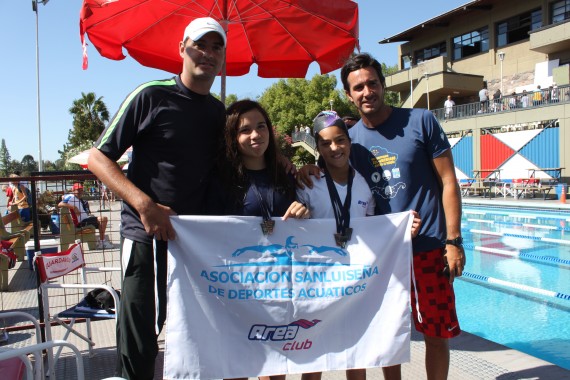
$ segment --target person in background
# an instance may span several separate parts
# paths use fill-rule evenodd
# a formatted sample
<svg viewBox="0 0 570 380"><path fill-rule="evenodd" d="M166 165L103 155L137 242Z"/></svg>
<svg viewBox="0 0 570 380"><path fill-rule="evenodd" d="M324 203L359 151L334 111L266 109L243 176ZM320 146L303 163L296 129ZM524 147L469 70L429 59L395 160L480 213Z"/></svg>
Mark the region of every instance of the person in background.
<svg viewBox="0 0 570 380"><path fill-rule="evenodd" d="M108 222L108 218L105 216L97 216L91 215L88 202L82 199L84 193L84 189L82 183L74 183L72 187L72 193L64 195L62 200L57 206L60 208L64 207L69 209L74 223L76 227L94 226L99 231L99 240L97 243L97 249L109 249L113 248L113 244L106 240L105 233Z"/></svg>
<svg viewBox="0 0 570 380"><path fill-rule="evenodd" d="M500 89L497 89L495 93L493 94L492 105L493 112L497 112L501 111L501 97L502 95Z"/></svg>
<svg viewBox="0 0 570 380"><path fill-rule="evenodd" d="M487 107L489 99L489 94L486 83L484 83L482 88L479 92L480 105L480 109L481 113L486 113L487 111Z"/></svg>
<svg viewBox="0 0 570 380"><path fill-rule="evenodd" d="M349 116L343 116L342 119L349 130L352 126L354 126L358 120L356 117L348 115Z"/></svg>
<svg viewBox="0 0 570 380"><path fill-rule="evenodd" d="M19 174L11 174L10 177L14 179L12 190L13 194L13 199L12 204L16 205L18 209L21 221L28 224L31 220L31 210L30 206L31 200L29 196L30 192L23 181L19 181Z"/></svg>
<svg viewBox="0 0 570 380"><path fill-rule="evenodd" d="M350 219L354 217L362 217L375 215L375 199L365 179L350 165L349 160L351 149L351 142L348 128L334 111L321 111L315 118L313 122L313 130L319 156L320 180L315 182L312 188L297 189L297 199L308 207L312 218L324 218L335 219L337 224L336 232L345 235L346 229L350 228ZM348 369L346 373L347 380L366 380L366 369ZM414 211L414 221L412 227L412 237L418 234L421 221L418 214ZM322 376L321 372L303 373L302 380L320 380ZM348 199L350 203L349 208L344 208ZM343 221L348 222L343 226Z"/></svg>
<svg viewBox="0 0 570 380"><path fill-rule="evenodd" d="M524 108L528 107L530 103L529 104L530 100L526 90L523 90L523 92L521 98L521 104L522 108Z"/></svg>
<svg viewBox="0 0 570 380"><path fill-rule="evenodd" d="M426 346L426 370L428 379L446 379L449 371L450 353L448 339L457 336L461 332L456 312L453 285L454 278L462 275L465 262L461 233L461 199L449 142L443 130L431 112L423 109L407 109L389 106L384 101L386 83L380 63L368 54L357 54L348 59L341 70L341 78L346 95L359 111L361 119L349 132L352 142L351 165L365 178L375 197L377 214L382 214L412 210L417 211L423 220L419 233L413 240L413 270L416 282L411 284L411 306L416 330L423 333ZM401 379L400 365L382 368L386 380ZM303 168L299 174L304 177L303 181L310 187L312 182Z"/></svg>
<svg viewBox="0 0 570 380"><path fill-rule="evenodd" d="M551 85L550 88L550 97L552 102L554 103L559 102L559 92L558 87L556 83L553 83L552 87Z"/></svg>
<svg viewBox="0 0 570 380"><path fill-rule="evenodd" d="M517 107L517 99L516 92L512 92L511 96L510 96L508 101L509 109L516 109Z"/></svg>
<svg viewBox="0 0 570 380"><path fill-rule="evenodd" d="M538 85L536 90L534 92L532 97L533 105L533 106L537 106L542 104L543 98L543 93L540 85Z"/></svg>
<svg viewBox="0 0 570 380"><path fill-rule="evenodd" d="M175 238L175 232L169 218L172 215L200 215L205 213L204 205L216 158L221 154L225 114L225 105L210 94L211 87L224 62L226 42L226 35L221 25L211 17L194 19L185 29L178 47L181 73L171 79L150 82L138 87L125 100L90 152L89 169L112 191L124 201L121 219L123 278L117 333L118 366L116 375L124 378L140 380L153 379L158 348L157 339L166 318L167 241ZM132 145L132 158L125 176L116 161Z"/></svg>
<svg viewBox="0 0 570 380"><path fill-rule="evenodd" d="M14 196L12 187L11 183L8 185L4 184L3 186L2 184L2 191L5 192L6 200L6 210L5 214L9 214L11 206L12 205Z"/></svg>
<svg viewBox="0 0 570 380"><path fill-rule="evenodd" d="M445 113L445 118L446 120L452 118L453 116L453 107L455 106L455 102L451 99L451 95L449 95L448 94L447 99L444 103Z"/></svg>

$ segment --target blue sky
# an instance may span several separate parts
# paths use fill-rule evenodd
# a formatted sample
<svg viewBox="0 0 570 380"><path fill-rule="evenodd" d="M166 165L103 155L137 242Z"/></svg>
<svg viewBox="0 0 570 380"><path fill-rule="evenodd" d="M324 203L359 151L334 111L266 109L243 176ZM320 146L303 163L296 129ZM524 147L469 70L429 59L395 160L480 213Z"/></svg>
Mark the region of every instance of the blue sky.
<svg viewBox="0 0 570 380"><path fill-rule="evenodd" d="M42 140L42 158L53 161L59 158L58 151L67 140L68 133L72 126L72 118L68 111L74 100L80 98L82 92L94 92L98 97L102 96L111 114L115 113L125 96L138 85L146 81L171 77L169 73L143 67L129 57L122 61L113 61L100 57L93 46L88 46L89 70L82 70L82 50L79 37L79 11L82 0L50 0L48 4L39 6L40 117ZM2 51L0 61L0 73L2 77L2 90L0 94L0 139L4 139L13 159L21 160L24 155L30 154L37 160L39 155L37 108L36 47L36 17L32 9L31 0L6 0L0 2L0 34L2 42ZM397 61L397 44L379 45L378 41L468 2L467 0L427 1L421 0L409 0L404 3L373 0L359 1L361 51L373 54L380 61L393 66ZM227 94L234 93L241 97L255 98L278 79L264 79L256 77L256 68L252 67L248 75L240 77L227 77ZM313 64L307 75L308 80L318 72L318 65ZM211 91L219 93L221 84L217 78Z"/></svg>

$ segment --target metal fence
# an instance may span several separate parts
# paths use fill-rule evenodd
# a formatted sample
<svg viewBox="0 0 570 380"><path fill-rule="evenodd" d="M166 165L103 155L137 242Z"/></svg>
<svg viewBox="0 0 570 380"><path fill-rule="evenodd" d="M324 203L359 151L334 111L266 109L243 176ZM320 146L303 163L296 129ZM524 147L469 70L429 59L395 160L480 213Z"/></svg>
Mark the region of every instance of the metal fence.
<svg viewBox="0 0 570 380"><path fill-rule="evenodd" d="M78 171L76 172L39 172L27 177L18 177L17 180L31 189L32 227L30 240L25 243L25 257L19 257L15 267L8 269L2 269L2 274L8 277L8 288L0 292L0 302L3 311L15 309L27 311L39 319L43 319L40 308L41 302L38 297L39 279L33 267L34 252L58 252L64 250L61 214L57 205L65 194L70 192L74 183L81 182L84 188L84 199L88 203L91 215L107 218L106 237L112 244L112 248L102 249L86 243L82 243L86 265L90 267L120 267L120 211L122 207L122 201L113 197L89 171ZM58 308L71 306L78 302L84 295L82 291L73 289L50 293L50 307ZM87 282L110 285L119 291L121 286L121 272L106 272L88 274ZM11 234L21 230L21 225L6 225L6 233ZM57 280L63 283L78 281L78 278L64 276ZM16 178L1 177L0 185L7 185ZM18 208L16 206L7 211L3 203L2 216ZM99 235L97 229L93 235L98 241Z"/></svg>
<svg viewBox="0 0 570 380"><path fill-rule="evenodd" d="M455 118L464 118L471 117L483 114L518 111L525 109L540 107L547 105L570 102L570 86L566 85L550 89L546 88L539 91L531 91L513 95L502 96L498 99L493 99L483 102L479 102L457 105L449 109L441 108L431 110L439 121L443 121Z"/></svg>

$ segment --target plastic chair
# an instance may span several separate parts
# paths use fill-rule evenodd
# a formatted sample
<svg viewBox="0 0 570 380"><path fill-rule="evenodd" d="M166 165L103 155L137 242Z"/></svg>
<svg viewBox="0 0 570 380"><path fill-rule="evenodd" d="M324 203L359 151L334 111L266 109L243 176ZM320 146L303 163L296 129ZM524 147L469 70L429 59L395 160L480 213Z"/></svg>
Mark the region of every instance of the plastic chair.
<svg viewBox="0 0 570 380"><path fill-rule="evenodd" d="M41 351L45 350L50 350L56 347L67 347L72 350L75 356L76 360L77 380L84 380L84 374L83 359L78 349L72 344L66 341L60 340L56 341L50 341L20 348L11 349L0 353L0 361L8 360L13 358L17 358L23 362L26 368L26 379L44 379L43 373L41 369L42 357ZM33 354L35 358L34 363L41 368L39 369L34 369L28 356L28 354ZM55 380L55 376L49 376L50 379Z"/></svg>
<svg viewBox="0 0 570 380"><path fill-rule="evenodd" d="M8 378L21 378L26 370L27 379L41 378L43 371L42 360L35 360L33 369L27 354L33 352L37 359L42 357L36 354L41 351L31 346L24 347L25 348L29 351L21 354L14 352L14 348L10 347L0 347L0 367L3 377ZM39 323L35 317L27 313L19 311L11 311L9 312L0 312L0 319L19 317L21 319L32 322L35 328L36 345L41 343L41 332ZM12 353L10 354L1 355L4 353ZM31 377L32 372L35 376ZM5 336L9 339L8 335Z"/></svg>
<svg viewBox="0 0 570 380"><path fill-rule="evenodd" d="M40 288L46 328L46 340L52 341L52 322L55 322L66 330L62 340L67 340L71 332L88 344L89 354L92 355L92 348L95 344L92 339L91 320L112 319L116 319L119 308L119 298L117 293L111 286L103 284L87 283L86 278L86 272L120 271L119 267L107 268L86 267L81 243L78 239L74 244L65 251L56 253L36 253L35 260L39 273L41 283ZM91 308L86 303L84 298L89 290L102 288L109 292L113 298L115 306L115 313L110 313L104 310ZM79 302L70 307L58 305L50 306L49 290L62 289L66 298L66 289L80 289L79 295L83 297ZM54 356L50 353L48 360L50 371L52 373L61 352L61 347ZM85 319L86 325L86 335L76 330L75 326L77 319ZM60 312L53 312L52 309L61 308ZM56 282L55 279L63 279L64 281ZM72 281L78 278L79 283Z"/></svg>

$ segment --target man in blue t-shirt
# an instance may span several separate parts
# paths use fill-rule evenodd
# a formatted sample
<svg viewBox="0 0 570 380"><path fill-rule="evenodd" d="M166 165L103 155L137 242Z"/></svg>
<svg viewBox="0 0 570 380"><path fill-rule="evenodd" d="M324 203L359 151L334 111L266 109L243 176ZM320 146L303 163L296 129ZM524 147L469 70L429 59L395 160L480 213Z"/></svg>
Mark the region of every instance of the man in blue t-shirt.
<svg viewBox="0 0 570 380"><path fill-rule="evenodd" d="M447 379L449 367L449 348L448 339L458 335L460 331L456 313L453 286L454 277L461 276L465 263L460 227L461 213L461 199L449 143L441 127L431 112L423 109L406 109L388 106L384 102L385 81L380 63L368 54L358 54L348 59L341 71L341 79L347 96L359 111L361 119L348 131L352 141L351 164L366 180L375 198L377 215L413 210L418 212L422 222L419 233L413 240L413 279L411 286L411 305L416 329L423 333L426 346L426 369L429 379ZM390 380L402 378L400 365L383 368L384 378ZM301 169L302 181L311 186L312 181L306 175L312 171L318 173L318 169Z"/></svg>
<svg viewBox="0 0 570 380"><path fill-rule="evenodd" d="M449 348L448 339L458 335L460 331L456 313L453 286L454 277L461 276L465 261L460 228L461 210L461 200L449 143L440 125L430 111L421 109L405 109L388 106L384 102L385 81L380 63L368 54L359 54L350 58L341 69L341 77L346 94L359 111L361 119L349 132L353 143L352 148L351 163L366 179L375 197L377 214L382 214L414 210L418 212L422 221L420 232L413 240L413 268L416 286L411 288L413 317L416 329L424 334L426 346L426 370L430 379L447 379L449 367ZM400 365L384 368L384 377L388 380L401 378Z"/></svg>

